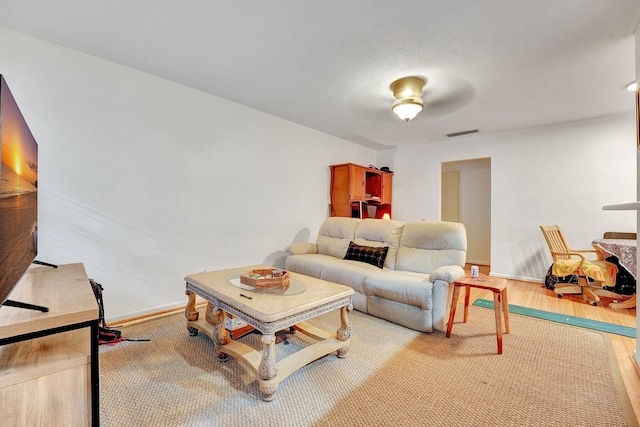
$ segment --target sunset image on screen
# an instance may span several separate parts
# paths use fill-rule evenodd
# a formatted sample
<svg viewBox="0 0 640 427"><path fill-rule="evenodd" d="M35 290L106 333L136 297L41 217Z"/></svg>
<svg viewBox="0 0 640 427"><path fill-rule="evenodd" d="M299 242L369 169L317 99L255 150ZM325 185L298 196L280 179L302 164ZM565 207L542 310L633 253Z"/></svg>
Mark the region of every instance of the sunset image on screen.
<svg viewBox="0 0 640 427"><path fill-rule="evenodd" d="M37 181L37 145L16 103L3 78L0 89L2 94L0 109L1 119L1 141L2 181L1 196L5 197L18 194L24 194L36 191Z"/></svg>
<svg viewBox="0 0 640 427"><path fill-rule="evenodd" d="M0 305L4 302L10 292L37 254L37 230L38 194L37 190L38 174L38 147L4 78L0 75L0 147L1 155L0 174L1 178L0 193Z"/></svg>

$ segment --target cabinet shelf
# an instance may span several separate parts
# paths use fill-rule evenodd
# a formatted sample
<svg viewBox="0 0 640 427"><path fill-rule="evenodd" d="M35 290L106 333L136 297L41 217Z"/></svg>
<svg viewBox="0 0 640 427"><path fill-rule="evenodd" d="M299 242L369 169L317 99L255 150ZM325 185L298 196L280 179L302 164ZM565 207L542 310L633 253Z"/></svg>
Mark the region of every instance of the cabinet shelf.
<svg viewBox="0 0 640 427"><path fill-rule="evenodd" d="M45 339L53 337L45 337L22 343L9 344L1 348L0 362L3 372L0 378L0 389L55 374L59 372L77 368L83 368L90 364L90 352L88 347L86 352L76 351L67 347L64 342L60 342L59 335L53 339ZM43 347L47 351L42 351Z"/></svg>

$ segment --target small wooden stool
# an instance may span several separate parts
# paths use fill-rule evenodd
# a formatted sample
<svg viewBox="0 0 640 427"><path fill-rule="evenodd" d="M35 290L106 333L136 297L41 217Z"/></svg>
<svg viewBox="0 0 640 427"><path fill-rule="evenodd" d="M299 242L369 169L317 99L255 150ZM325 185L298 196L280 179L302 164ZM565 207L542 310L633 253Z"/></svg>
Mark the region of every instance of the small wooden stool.
<svg viewBox="0 0 640 427"><path fill-rule="evenodd" d="M464 309L464 324L468 319L468 309L470 297L470 287L493 291L494 299L494 307L496 327L498 354L502 354L502 317L501 310L504 314L504 320L506 333L510 333L509 319L508 300L506 282L502 279L493 278L485 275L481 275L477 278L472 278L468 276L459 279L454 282L454 290L449 321L447 327L446 338L450 337L455 315L461 287L465 287L466 291Z"/></svg>

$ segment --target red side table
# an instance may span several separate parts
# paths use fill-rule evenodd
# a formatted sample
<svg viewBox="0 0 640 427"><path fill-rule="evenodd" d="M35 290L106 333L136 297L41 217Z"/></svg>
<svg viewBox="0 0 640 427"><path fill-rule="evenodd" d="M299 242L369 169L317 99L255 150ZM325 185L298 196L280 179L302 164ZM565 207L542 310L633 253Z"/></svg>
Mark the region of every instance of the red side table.
<svg viewBox="0 0 640 427"><path fill-rule="evenodd" d="M491 277L485 275L481 275L477 278L466 276L459 279L454 282L454 290L449 320L447 327L446 338L450 337L454 321L460 290L463 286L466 290L464 309L464 324L468 319L468 309L470 297L470 287L493 291L498 354L502 354L503 350L502 339L503 330L502 325L502 318L504 314L505 333L510 333L507 289L505 280Z"/></svg>

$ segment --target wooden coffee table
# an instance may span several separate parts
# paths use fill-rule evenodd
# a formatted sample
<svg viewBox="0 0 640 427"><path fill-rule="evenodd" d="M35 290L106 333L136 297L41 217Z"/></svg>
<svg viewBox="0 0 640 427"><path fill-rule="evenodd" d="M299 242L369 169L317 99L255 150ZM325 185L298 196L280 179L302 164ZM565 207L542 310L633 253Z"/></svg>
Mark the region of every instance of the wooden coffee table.
<svg viewBox="0 0 640 427"><path fill-rule="evenodd" d="M350 344L351 326L348 315L352 308L351 299L354 291L349 287L291 272L291 283L285 295L279 289L260 292L239 283L239 274L269 266L257 265L190 275L185 278L188 301L185 313L190 334L195 335L201 330L215 342L217 358L224 362L232 356L246 364L256 375L264 401L272 401L280 382L300 368L319 358L335 351L340 358L345 356ZM291 327L318 341L278 361L275 350L275 333ZM256 349L232 338L225 326L228 313L244 321L262 333L262 349ZM325 331L306 323L309 319L340 308L341 327L334 333ZM196 295L208 301L207 312L203 320L195 307Z"/></svg>

